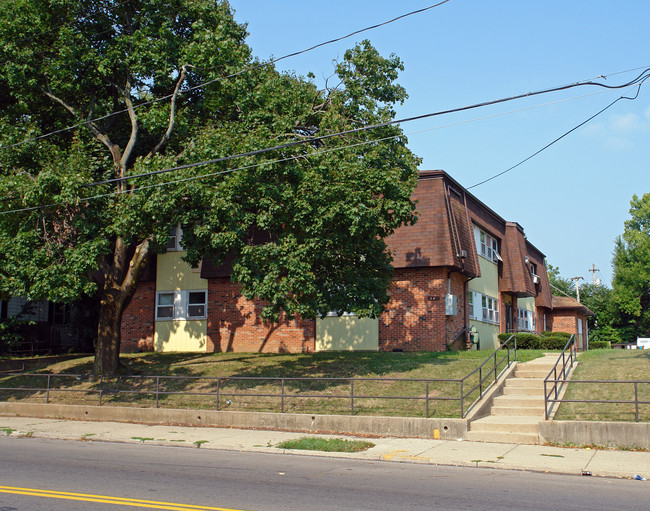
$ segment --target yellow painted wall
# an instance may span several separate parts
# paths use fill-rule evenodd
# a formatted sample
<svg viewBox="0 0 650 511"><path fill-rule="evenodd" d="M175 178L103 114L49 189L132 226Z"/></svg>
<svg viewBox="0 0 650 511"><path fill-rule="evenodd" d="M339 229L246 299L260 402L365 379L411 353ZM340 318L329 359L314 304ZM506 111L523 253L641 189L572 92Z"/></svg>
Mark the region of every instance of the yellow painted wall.
<svg viewBox="0 0 650 511"><path fill-rule="evenodd" d="M353 351L357 350L372 351L378 351L378 319L366 318L359 318L355 316L343 316L341 317L333 317L317 318L316 323L316 351Z"/></svg>
<svg viewBox="0 0 650 511"><path fill-rule="evenodd" d="M162 352L172 352L176 351L189 352L206 352L207 330L207 320L170 320L168 321L159 321L155 322L154 343L155 351Z"/></svg>
<svg viewBox="0 0 650 511"><path fill-rule="evenodd" d="M469 328L475 327L479 335L479 350L493 350L497 348L500 343L498 339L499 330L499 326L494 324L482 322L474 320L470 320Z"/></svg>
<svg viewBox="0 0 650 511"><path fill-rule="evenodd" d="M154 337L154 347L156 351L164 351L205 352L207 348L207 320L163 320L155 322ZM179 251L173 251L157 256L156 291L196 290L207 290L207 279L200 278L200 271L192 269L188 264L181 260L185 252Z"/></svg>
<svg viewBox="0 0 650 511"><path fill-rule="evenodd" d="M185 252L180 251L172 252L157 256L156 291L188 290L200 290L207 289L207 279L201 278L198 269L193 270L188 264L181 260Z"/></svg>

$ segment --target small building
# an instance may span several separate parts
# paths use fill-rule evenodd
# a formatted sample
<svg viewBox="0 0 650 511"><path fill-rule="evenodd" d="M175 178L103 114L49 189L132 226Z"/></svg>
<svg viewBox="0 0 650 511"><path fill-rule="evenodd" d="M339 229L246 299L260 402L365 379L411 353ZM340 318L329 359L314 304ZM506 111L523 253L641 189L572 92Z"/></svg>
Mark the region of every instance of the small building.
<svg viewBox="0 0 650 511"><path fill-rule="evenodd" d="M413 197L417 202L419 220L415 225L401 227L386 241L392 255L395 272L389 292L391 298L380 318L358 318L353 315L329 316L315 320L297 319L270 324L260 318L263 302L243 298L239 284L231 283L229 263L216 267L205 260L200 268L192 269L182 261L181 232L175 234L166 253L150 260L150 276L143 279L123 316L122 327L122 352L144 350L209 352L226 351L255 352L308 352L333 350L404 351L427 350L436 351L468 347L490 350L498 346L497 334L504 332L562 330L586 336L586 323L575 321L586 314L583 308L567 308L563 301L557 302L557 317L546 271L544 254L528 240L521 225L504 219L470 193L443 171L421 171ZM576 327L572 330L568 328L570 313Z"/></svg>

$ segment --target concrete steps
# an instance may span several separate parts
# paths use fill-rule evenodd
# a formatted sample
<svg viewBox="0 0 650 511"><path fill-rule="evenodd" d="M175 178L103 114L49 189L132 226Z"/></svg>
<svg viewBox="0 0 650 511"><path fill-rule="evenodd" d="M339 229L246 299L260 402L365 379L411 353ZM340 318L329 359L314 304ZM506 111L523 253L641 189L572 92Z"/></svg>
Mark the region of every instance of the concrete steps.
<svg viewBox="0 0 650 511"><path fill-rule="evenodd" d="M490 411L491 415L471 422L467 436L467 440L475 441L500 442L523 444L539 444L538 423L545 418L544 399L544 380L557 361L557 354L548 354L543 357L530 362L518 365L513 378L506 380L502 395L495 397Z"/></svg>

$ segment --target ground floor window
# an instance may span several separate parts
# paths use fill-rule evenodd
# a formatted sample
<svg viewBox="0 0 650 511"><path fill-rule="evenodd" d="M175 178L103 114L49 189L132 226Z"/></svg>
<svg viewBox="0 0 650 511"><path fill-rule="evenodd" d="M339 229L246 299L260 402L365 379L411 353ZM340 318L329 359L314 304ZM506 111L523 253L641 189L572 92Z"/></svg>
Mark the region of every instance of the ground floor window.
<svg viewBox="0 0 650 511"><path fill-rule="evenodd" d="M207 316L207 290L177 290L175 291L161 291L157 292L156 303L156 320L170 320L175 319L192 320L205 319Z"/></svg>
<svg viewBox="0 0 650 511"><path fill-rule="evenodd" d="M518 308L518 331L535 331L535 318L533 312L522 308Z"/></svg>

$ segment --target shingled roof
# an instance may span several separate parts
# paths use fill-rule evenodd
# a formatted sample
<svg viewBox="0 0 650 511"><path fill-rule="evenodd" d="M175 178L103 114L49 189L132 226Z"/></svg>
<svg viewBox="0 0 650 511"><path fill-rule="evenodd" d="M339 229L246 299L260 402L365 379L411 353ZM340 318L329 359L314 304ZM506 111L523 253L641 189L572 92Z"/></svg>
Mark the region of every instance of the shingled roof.
<svg viewBox="0 0 650 511"><path fill-rule="evenodd" d="M575 299L570 297L558 296L552 296L552 306L553 310L560 309L574 309L585 314L589 316L593 316L594 314L589 308L579 302Z"/></svg>

